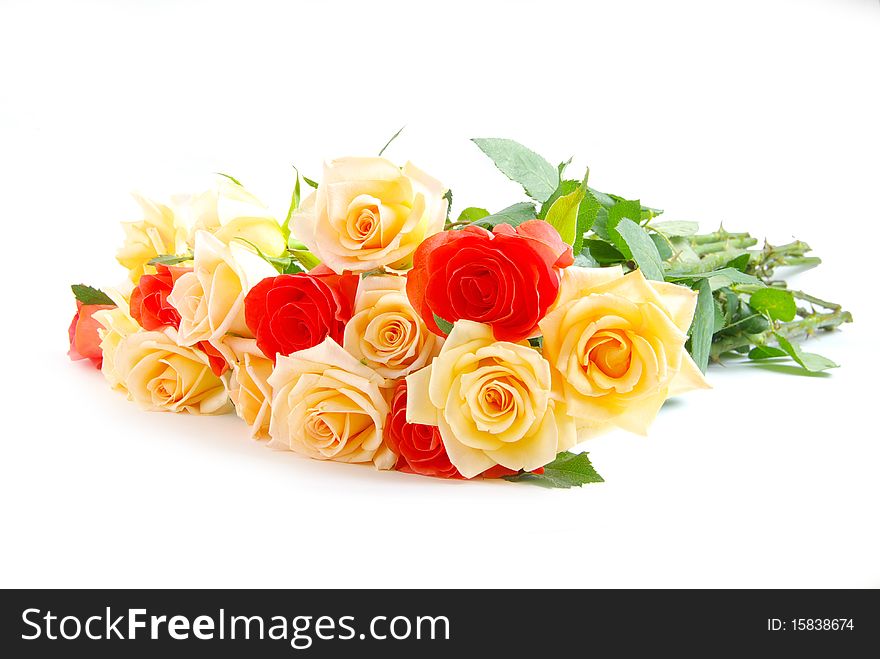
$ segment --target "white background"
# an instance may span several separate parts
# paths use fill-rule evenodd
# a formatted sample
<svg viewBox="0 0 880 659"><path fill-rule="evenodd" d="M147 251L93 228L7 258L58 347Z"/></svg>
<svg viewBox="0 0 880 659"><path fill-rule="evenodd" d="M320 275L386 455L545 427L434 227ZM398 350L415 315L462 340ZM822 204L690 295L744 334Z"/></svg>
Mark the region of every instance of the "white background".
<svg viewBox="0 0 880 659"><path fill-rule="evenodd" d="M0 6L0 220L3 251L0 371L3 411L0 456L0 586L583 586L880 587L880 447L878 443L878 243L880 3L868 0L740 0L736 2L300 2L3 2ZM606 483L568 492L491 482L446 482L301 459L252 442L238 419L145 414L106 387L100 373L66 360L66 330L73 307L69 283L115 284L124 276L113 257L122 235L116 222L138 218L129 189L161 196L208 186L211 171L232 172L281 213L288 203L292 163L316 177L323 157L374 154L403 123L409 127L386 155L412 160L453 187L457 209L474 204L496 209L522 199L520 190L498 173L467 138L494 135L518 139L556 162L574 154L596 187L667 209L667 217L754 231L781 243L796 235L812 244L826 264L798 277L798 285L850 307L858 322L809 346L843 365L827 378L785 375L743 364L711 368L712 391L695 393L664 408L649 439L613 433L587 446Z"/></svg>

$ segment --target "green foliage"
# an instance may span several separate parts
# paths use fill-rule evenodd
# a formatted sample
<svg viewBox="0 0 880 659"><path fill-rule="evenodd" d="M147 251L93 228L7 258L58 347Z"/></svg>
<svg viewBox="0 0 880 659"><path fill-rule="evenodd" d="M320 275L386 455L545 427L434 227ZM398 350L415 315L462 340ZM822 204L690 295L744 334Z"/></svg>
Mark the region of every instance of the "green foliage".
<svg viewBox="0 0 880 659"><path fill-rule="evenodd" d="M684 221L660 221L650 223L650 228L668 237L684 237L693 235L697 233L700 225L696 222Z"/></svg>
<svg viewBox="0 0 880 659"><path fill-rule="evenodd" d="M786 357L787 353L782 349L774 346L761 345L753 348L748 352L748 357L753 360L760 360L773 358Z"/></svg>
<svg viewBox="0 0 880 659"><path fill-rule="evenodd" d="M394 140L401 134L405 127L405 125L398 129L397 131L385 144L379 152L377 156L381 157Z"/></svg>
<svg viewBox="0 0 880 659"><path fill-rule="evenodd" d="M626 257L613 245L609 241L598 239L584 239L584 254L588 253L595 262L601 266L615 265L626 261Z"/></svg>
<svg viewBox="0 0 880 659"><path fill-rule="evenodd" d="M603 478L596 472L589 459L587 453L573 453L566 451L558 454L555 460L545 466L542 474L536 474L529 472L523 472L513 475L503 477L507 480L515 482L526 482L549 488L566 488L577 487L592 483L604 482Z"/></svg>
<svg viewBox="0 0 880 659"><path fill-rule="evenodd" d="M571 245L576 253L581 251L584 234L589 227L583 226L587 216L582 217L579 211L587 189L587 179L585 175L584 180L570 193L557 197L550 207L546 215L545 220L559 231L563 241Z"/></svg>
<svg viewBox="0 0 880 659"><path fill-rule="evenodd" d="M664 281L662 260L656 246L644 229L628 218L621 218L614 227L614 231L620 236L621 242L618 247L623 246L629 252L629 256L638 266L646 278L658 281ZM626 254L622 248L621 253Z"/></svg>
<svg viewBox="0 0 880 659"><path fill-rule="evenodd" d="M519 143L512 140L499 138L473 138L473 142L491 159L499 170L512 180L520 184L531 198L539 202L544 202L553 194L559 183L559 170L542 157Z"/></svg>
<svg viewBox="0 0 880 659"><path fill-rule="evenodd" d="M291 235L289 225L293 214L299 207L301 199L301 193L300 176L298 171L294 165L294 169L296 178L294 187L292 192L290 205L284 222L282 225L282 234L285 240L288 245Z"/></svg>
<svg viewBox="0 0 880 659"><path fill-rule="evenodd" d="M490 215L489 211L483 208L473 207L468 207L461 211L456 222L457 224L466 223L473 223Z"/></svg>
<svg viewBox="0 0 880 659"><path fill-rule="evenodd" d="M479 226L491 230L495 225L502 224L508 224L515 227L529 220L536 219L536 213L535 204L528 202L519 202L493 214L484 216L471 222L467 226Z"/></svg>
<svg viewBox="0 0 880 659"><path fill-rule="evenodd" d="M793 320L796 315L797 307L794 299L792 295L789 291L783 289L766 287L753 292L750 297L750 306L756 311L764 314L774 320L778 320L786 322Z"/></svg>
<svg viewBox="0 0 880 659"><path fill-rule="evenodd" d="M228 174L221 172L216 172L216 174L224 177L240 187L243 187L243 184L236 178Z"/></svg>
<svg viewBox="0 0 880 659"><path fill-rule="evenodd" d="M192 254L188 254L186 255L160 255L153 258L148 261L149 265L164 265L168 266L175 265L194 259Z"/></svg>
<svg viewBox="0 0 880 659"><path fill-rule="evenodd" d="M454 327L453 323L446 320L434 313L434 320L438 327L447 337Z"/></svg>
<svg viewBox="0 0 880 659"><path fill-rule="evenodd" d="M71 289L76 299L84 305L115 305L112 299L99 289L83 284L73 284Z"/></svg>
<svg viewBox="0 0 880 659"><path fill-rule="evenodd" d="M791 341L781 334L776 333L775 336L780 348L786 352L790 358L807 371L812 372L819 372L833 368L837 368L838 364L818 354L802 351L799 345Z"/></svg>
<svg viewBox="0 0 880 659"><path fill-rule="evenodd" d="M709 282L703 278L697 285L698 295L696 308L690 331L689 348L692 358L701 371L705 373L708 364L715 325L715 305L714 300Z"/></svg>

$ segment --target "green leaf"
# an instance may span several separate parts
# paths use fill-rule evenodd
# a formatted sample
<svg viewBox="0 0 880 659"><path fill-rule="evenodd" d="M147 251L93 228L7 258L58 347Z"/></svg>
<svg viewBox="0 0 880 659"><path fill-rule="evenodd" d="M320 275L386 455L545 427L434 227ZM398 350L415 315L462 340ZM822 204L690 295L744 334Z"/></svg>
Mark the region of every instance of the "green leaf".
<svg viewBox="0 0 880 659"><path fill-rule="evenodd" d="M304 270L311 270L321 264L321 260L308 250L298 249L291 249L290 252L292 257L302 266Z"/></svg>
<svg viewBox="0 0 880 659"><path fill-rule="evenodd" d="M84 284L73 284L71 289L76 299L84 305L110 305L115 306L115 302L101 290Z"/></svg>
<svg viewBox="0 0 880 659"><path fill-rule="evenodd" d="M240 187L243 187L243 185L239 180L232 176L228 174L221 172L216 172L216 174L224 177L228 179L232 182Z"/></svg>
<svg viewBox="0 0 880 659"><path fill-rule="evenodd" d="M749 305L757 312L766 314L772 319L787 322L793 320L797 311L796 303L792 295L789 291L777 288L766 287L756 291L750 295Z"/></svg>
<svg viewBox="0 0 880 659"><path fill-rule="evenodd" d="M797 344L790 341L785 337L779 333L775 333L775 337L779 344L779 347L787 353L796 363L809 372L819 372L833 368L837 368L838 364L822 356L815 353L803 352Z"/></svg>
<svg viewBox="0 0 880 659"><path fill-rule="evenodd" d="M457 223L472 223L490 215L489 211L483 208L475 207L467 207L458 215Z"/></svg>
<svg viewBox="0 0 880 659"><path fill-rule="evenodd" d="M443 196L447 203L446 216L446 221L449 221L452 205L453 198L453 194L451 188L448 188L445 192Z"/></svg>
<svg viewBox="0 0 880 659"><path fill-rule="evenodd" d="M529 202L519 202L508 207L496 213L480 218L470 224L490 229L496 225L501 224L508 224L515 227L524 222L529 220L536 219L536 210L534 204Z"/></svg>
<svg viewBox="0 0 880 659"><path fill-rule="evenodd" d="M673 256L673 250L667 237L657 233L650 233L649 236L654 243L662 260L666 261Z"/></svg>
<svg viewBox="0 0 880 659"><path fill-rule="evenodd" d="M639 202L622 199L617 199L611 207L607 209L607 216L604 222L604 226L601 231L597 230L597 233L604 233L604 237L612 242L617 248L628 259L633 259L630 247L617 230L618 225L624 218L629 219L638 225L640 221L641 207ZM597 199L601 204L601 199Z"/></svg>
<svg viewBox="0 0 880 659"><path fill-rule="evenodd" d="M697 222L685 221L660 221L658 222L651 222L650 227L656 231L670 237L682 237L694 235L699 231L699 225Z"/></svg>
<svg viewBox="0 0 880 659"><path fill-rule="evenodd" d="M661 257L654 243L646 231L640 226L628 218L623 218L616 224L615 228L630 251L632 258L637 264L646 278L657 281L664 281L664 276Z"/></svg>
<svg viewBox="0 0 880 659"><path fill-rule="evenodd" d="M698 295L695 313L689 332L690 336L689 347L690 353L694 361L704 374L707 369L715 323L715 308L714 299L710 285L707 280L701 280L698 287Z"/></svg>
<svg viewBox="0 0 880 659"><path fill-rule="evenodd" d="M566 179L560 181L560 182L556 189L547 200L542 203L537 215L537 219L545 219L548 212L553 203L560 197L569 194L577 189L580 184L580 180Z"/></svg>
<svg viewBox="0 0 880 659"><path fill-rule="evenodd" d="M533 337L528 339L529 344L533 347L539 349L543 349L543 336L539 336L537 337Z"/></svg>
<svg viewBox="0 0 880 659"><path fill-rule="evenodd" d="M302 177L304 182L308 185L314 189L317 189L320 185L315 181L303 175Z"/></svg>
<svg viewBox="0 0 880 659"><path fill-rule="evenodd" d="M555 460L545 466L543 474L537 474L526 472L504 477L507 481L518 482L526 482L549 488L565 488L578 487L586 484L604 482L603 478L596 472L589 459L587 453L573 453L566 451L558 454Z"/></svg>
<svg viewBox="0 0 880 659"><path fill-rule="evenodd" d="M725 327L725 315L721 304L718 299L714 299L714 312L713 335L721 330Z"/></svg>
<svg viewBox="0 0 880 659"><path fill-rule="evenodd" d="M164 265L169 266L192 260L194 255L188 254L186 255L160 255L153 258L148 261L148 265Z"/></svg>
<svg viewBox="0 0 880 659"><path fill-rule="evenodd" d="M303 273L304 269L297 263L292 259L287 259L286 265L282 263L280 267L276 266L276 269L279 269L280 274L296 274Z"/></svg>
<svg viewBox="0 0 880 659"><path fill-rule="evenodd" d="M779 347L762 345L753 348L748 352L748 357L753 360L758 360L782 357L786 357L789 355Z"/></svg>
<svg viewBox="0 0 880 659"><path fill-rule="evenodd" d="M586 180L572 192L556 199L547 213L545 220L558 231L563 241L571 245L579 253L582 243L583 231L580 235L580 240L578 240L578 213L580 204L585 195Z"/></svg>
<svg viewBox="0 0 880 659"><path fill-rule="evenodd" d="M730 260L725 266L728 267L733 268L742 272L746 272L748 266L751 258L749 253L746 252Z"/></svg>
<svg viewBox="0 0 880 659"><path fill-rule="evenodd" d="M583 251L579 254L575 255L573 265L580 267L601 267L600 263L587 251Z"/></svg>
<svg viewBox="0 0 880 659"><path fill-rule="evenodd" d="M434 320L438 327L444 334L448 336L452 330L454 326L454 324L442 318L436 314L434 314Z"/></svg>
<svg viewBox="0 0 880 659"><path fill-rule="evenodd" d="M584 249L588 251L591 257L601 265L607 265L620 263L626 260L623 254L615 247L610 243L604 240L594 239L586 239L584 242Z"/></svg>
<svg viewBox="0 0 880 659"><path fill-rule="evenodd" d="M286 242L288 242L290 238L290 230L289 225L293 214L300 204L301 196L300 176L296 167L294 166L296 177L295 185L294 186L288 211L284 222L282 225L282 234Z"/></svg>
<svg viewBox="0 0 880 659"><path fill-rule="evenodd" d="M713 291L734 284L749 284L763 286L764 284L757 278L730 267L723 268L711 271L694 273L684 273L670 272L666 273L666 280L672 282L694 282L704 279L713 279Z"/></svg>
<svg viewBox="0 0 880 659"><path fill-rule="evenodd" d="M557 168L552 165L542 157L524 146L512 140L497 138L475 138L471 140L493 161L497 168L509 178L523 186L527 194L532 198L540 202L546 201L556 189L559 182L559 173Z"/></svg>
<svg viewBox="0 0 880 659"><path fill-rule="evenodd" d="M377 156L381 157L385 151L395 139L399 136L406 126L404 125L389 139L379 152Z"/></svg>
<svg viewBox="0 0 880 659"><path fill-rule="evenodd" d="M571 163L573 159L573 156L562 162L557 166L558 175L559 179L562 179L565 170Z"/></svg>
<svg viewBox="0 0 880 659"><path fill-rule="evenodd" d="M610 234L616 225L623 219L627 218L638 224L641 216L641 206L639 200L620 200L608 210L607 228Z"/></svg>

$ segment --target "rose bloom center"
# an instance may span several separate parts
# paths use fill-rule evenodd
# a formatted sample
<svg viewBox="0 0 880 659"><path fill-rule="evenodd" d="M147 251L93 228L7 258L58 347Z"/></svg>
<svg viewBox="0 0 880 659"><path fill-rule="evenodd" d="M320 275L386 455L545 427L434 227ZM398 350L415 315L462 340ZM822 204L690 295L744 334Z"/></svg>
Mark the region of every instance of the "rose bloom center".
<svg viewBox="0 0 880 659"><path fill-rule="evenodd" d="M347 229L350 236L354 239L360 241L366 241L373 237L381 226L380 220L379 209L375 204L354 209L349 214L347 220Z"/></svg>
<svg viewBox="0 0 880 659"><path fill-rule="evenodd" d="M632 342L624 332L616 330L602 330L593 335L587 342L583 362L583 366L588 369L591 364L610 378L620 378L630 369L632 355Z"/></svg>

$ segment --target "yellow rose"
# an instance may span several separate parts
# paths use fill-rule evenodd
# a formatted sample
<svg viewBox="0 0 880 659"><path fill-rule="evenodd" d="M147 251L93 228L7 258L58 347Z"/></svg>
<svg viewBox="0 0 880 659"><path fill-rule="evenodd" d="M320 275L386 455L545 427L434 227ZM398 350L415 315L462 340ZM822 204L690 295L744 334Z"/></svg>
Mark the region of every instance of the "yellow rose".
<svg viewBox="0 0 880 659"><path fill-rule="evenodd" d="M543 336L543 353L558 374L558 384L569 413L575 417L581 439L614 425L644 435L665 400L671 395L709 386L686 350L685 343L696 305L696 293L688 288L668 283L647 281L639 270L623 275L614 269L595 269L572 266L564 270L560 297L563 301L539 323Z"/></svg>
<svg viewBox="0 0 880 659"><path fill-rule="evenodd" d="M356 463L371 462L379 469L391 469L396 461L396 455L383 443L383 430L389 409L383 389L384 378L359 362L329 337L317 346L277 358L275 369L269 379L273 394L269 446L291 450L316 459Z"/></svg>
<svg viewBox="0 0 880 659"><path fill-rule="evenodd" d="M229 394L238 415L251 428L251 436L256 439L267 439L269 435L269 428L271 416L271 400L272 394L268 379L273 370L273 362L265 357L258 347L254 339L230 336L226 336L217 346L231 368L231 374L229 380Z"/></svg>
<svg viewBox="0 0 880 659"><path fill-rule="evenodd" d="M126 388L117 367L117 351L123 339L141 329L137 322L131 316L129 310L129 295L113 289L104 290L113 300L117 304L116 308L95 312L92 317L103 327L99 329L100 345L102 353L102 372L112 389L126 393Z"/></svg>
<svg viewBox="0 0 880 659"><path fill-rule="evenodd" d="M125 238L124 244L117 253L117 261L129 270L129 278L136 284L143 273L155 273L155 268L148 265L148 261L160 255L173 254L181 254L186 252L187 229L173 209L168 206L151 201L138 195L133 195L143 210L144 216L140 221L123 223Z"/></svg>
<svg viewBox="0 0 880 659"><path fill-rule="evenodd" d="M344 336L344 347L349 353L384 377L393 379L404 376L427 365L439 350L443 340L428 330L422 319L409 302L406 292L406 278L394 275L365 276L360 281L355 301L354 315L346 325Z"/></svg>
<svg viewBox="0 0 880 659"><path fill-rule="evenodd" d="M381 158L344 158L325 164L322 181L316 192L307 198L292 219L293 234L330 268L340 275L344 271L361 272L384 266L400 270L410 266L413 252L425 238L443 230L448 202L443 196L446 190L439 182L409 163L401 169L388 160Z"/></svg>
<svg viewBox="0 0 880 659"><path fill-rule="evenodd" d="M206 231L196 233L194 253L194 270L181 276L176 282L168 298L169 303L176 308L181 317L178 338L182 345L193 345L200 341L218 342L225 334L230 333L249 338L253 337L244 320L244 298L251 288L264 278L278 275L277 271L268 263L245 246L237 242L227 245Z"/></svg>
<svg viewBox="0 0 880 659"><path fill-rule="evenodd" d="M165 331L142 331L131 334L122 339L115 353L116 370L131 398L146 409L199 414L216 414L229 412L231 408L224 382L212 372L206 355L198 350L178 345L173 328Z"/></svg>
<svg viewBox="0 0 880 659"><path fill-rule="evenodd" d="M280 225L275 217L261 201L243 187L222 176L220 176L214 189L189 198L183 205L190 217L189 222L192 227L189 237L189 245L194 245L195 236L198 231L208 231L224 243L229 244L238 237L256 245L264 253L271 256L281 255L286 250L286 242Z"/></svg>
<svg viewBox="0 0 880 659"><path fill-rule="evenodd" d="M533 470L552 461L559 452L572 447L576 441L576 432L571 418L566 415L564 405L553 398L550 365L538 352L527 344L496 341L489 325L459 319L455 324L438 356L431 365L407 377L407 422L437 426L452 464L466 477L473 477L497 464L513 470Z"/></svg>

